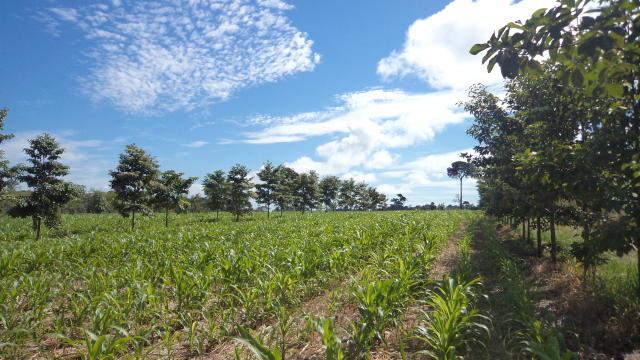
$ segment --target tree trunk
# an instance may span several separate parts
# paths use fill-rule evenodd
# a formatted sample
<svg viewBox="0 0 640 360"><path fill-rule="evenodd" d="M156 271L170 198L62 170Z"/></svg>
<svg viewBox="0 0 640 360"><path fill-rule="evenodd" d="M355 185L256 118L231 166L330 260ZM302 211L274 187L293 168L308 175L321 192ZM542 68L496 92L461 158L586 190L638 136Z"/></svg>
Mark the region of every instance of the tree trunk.
<svg viewBox="0 0 640 360"><path fill-rule="evenodd" d="M462 209L462 182L463 178L460 178L460 200L459 198L460 206L461 211Z"/></svg>
<svg viewBox="0 0 640 360"><path fill-rule="evenodd" d="M537 255L538 257L542 257L543 253L542 243L541 232L541 226L540 217L536 217L536 226L537 246Z"/></svg>
<svg viewBox="0 0 640 360"><path fill-rule="evenodd" d="M639 298L640 296L640 238L637 238L636 240L636 244L637 260L638 279L638 283L637 294Z"/></svg>
<svg viewBox="0 0 640 360"><path fill-rule="evenodd" d="M550 217L550 225L551 255L551 259L554 264L557 262L557 244L556 240L555 223L555 211L552 211Z"/></svg>
<svg viewBox="0 0 640 360"><path fill-rule="evenodd" d="M270 204L267 204L267 208L268 218L270 218Z"/></svg>
<svg viewBox="0 0 640 360"><path fill-rule="evenodd" d="M132 216L131 229L133 232L135 225L135 210L132 211Z"/></svg>
<svg viewBox="0 0 640 360"><path fill-rule="evenodd" d="M533 247L533 244L531 236L531 219L529 218L527 218L527 241L530 246Z"/></svg>
<svg viewBox="0 0 640 360"><path fill-rule="evenodd" d="M522 219L522 241L525 242L526 240L526 221L524 217Z"/></svg>
<svg viewBox="0 0 640 360"><path fill-rule="evenodd" d="M36 223L36 240L38 240L40 239L41 229L41 219L42 218L38 217Z"/></svg>
<svg viewBox="0 0 640 360"><path fill-rule="evenodd" d="M216 221L220 220L219 219L219 211L220 210L216 209Z"/></svg>
<svg viewBox="0 0 640 360"><path fill-rule="evenodd" d="M167 208L165 208L165 228L168 228L168 217L169 209Z"/></svg>

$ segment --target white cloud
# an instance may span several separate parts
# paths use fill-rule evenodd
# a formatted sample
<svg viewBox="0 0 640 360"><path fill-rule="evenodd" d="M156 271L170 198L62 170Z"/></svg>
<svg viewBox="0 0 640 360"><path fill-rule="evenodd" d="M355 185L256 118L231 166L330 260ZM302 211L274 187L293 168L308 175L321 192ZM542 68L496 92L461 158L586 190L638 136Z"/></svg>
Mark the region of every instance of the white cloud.
<svg viewBox="0 0 640 360"><path fill-rule="evenodd" d="M455 161L459 161L463 160L460 156L461 153L466 153L475 154L474 149L462 149L464 150L455 151L439 154L428 155L414 160L407 163L402 166L403 168L422 171L429 174L432 177L442 177L446 176L446 169Z"/></svg>
<svg viewBox="0 0 640 360"><path fill-rule="evenodd" d="M306 156L303 156L292 162L287 163L283 164L295 170L296 172L301 173L308 172L312 170L316 171L322 175L328 174L325 164L315 161L310 158Z"/></svg>
<svg viewBox="0 0 640 360"><path fill-rule="evenodd" d="M215 125L215 122L213 121L204 121L206 122L201 122L197 123L190 128L190 130L193 130L204 127L209 126Z"/></svg>
<svg viewBox="0 0 640 360"><path fill-rule="evenodd" d="M376 152L375 152L367 163L365 163L365 167L372 169L384 169L390 167L394 162L394 157L386 150L381 150Z"/></svg>
<svg viewBox="0 0 640 360"><path fill-rule="evenodd" d="M204 196L203 185L201 184L195 183L190 186L188 193L189 196L193 196L197 194L202 196L203 194Z"/></svg>
<svg viewBox="0 0 640 360"><path fill-rule="evenodd" d="M468 52L473 44L487 41L492 33L510 21L525 20L537 9L554 6L555 0L524 0L517 2L513 0L454 0L441 11L426 18L415 21L408 30L404 47L379 62L377 72L384 77L415 75L422 78L435 88L440 89L448 88L463 89L474 83L481 82L488 85L500 83L502 79L498 68L488 75L485 66L481 64L481 56L471 56Z"/></svg>
<svg viewBox="0 0 640 360"><path fill-rule="evenodd" d="M144 112L189 110L227 99L234 92L245 87L271 82L302 71L312 71L321 58L312 49L313 41L293 26L283 12L292 7L281 0L223 0L219 1L191 0L167 0L150 2L122 1L111 0L111 8L106 2L77 9L50 9L59 19L75 23L94 44L89 54L94 63L89 74L81 80L85 92L96 101L109 100L117 107L129 112Z"/></svg>
<svg viewBox="0 0 640 360"><path fill-rule="evenodd" d="M67 21L74 21L77 19L78 13L75 9L69 8L51 8L50 11L61 19Z"/></svg>
<svg viewBox="0 0 640 360"><path fill-rule="evenodd" d="M373 183L377 181L377 176L373 173L365 173L358 171L354 171L343 174L339 179L346 180L352 179L356 182L358 182Z"/></svg>
<svg viewBox="0 0 640 360"><path fill-rule="evenodd" d="M389 153L388 149L409 147L431 139L448 125L462 122L465 115L454 104L465 96L459 91L444 91L421 94L412 94L397 90L389 91L375 89L366 91L345 94L338 97L340 105L323 112L309 112L280 118L263 116L265 127L261 131L246 133L245 143L260 144L291 141L300 141L316 136L334 135L338 137L317 147L316 154L325 160L321 163L308 157L301 157L293 164L298 164L302 167L313 165L317 170L333 174L344 173L359 165L374 169L390 167L396 159Z"/></svg>
<svg viewBox="0 0 640 360"><path fill-rule="evenodd" d="M209 144L210 143L206 141L192 141L194 142L183 144L181 145L183 146L193 148L199 148L205 145Z"/></svg>

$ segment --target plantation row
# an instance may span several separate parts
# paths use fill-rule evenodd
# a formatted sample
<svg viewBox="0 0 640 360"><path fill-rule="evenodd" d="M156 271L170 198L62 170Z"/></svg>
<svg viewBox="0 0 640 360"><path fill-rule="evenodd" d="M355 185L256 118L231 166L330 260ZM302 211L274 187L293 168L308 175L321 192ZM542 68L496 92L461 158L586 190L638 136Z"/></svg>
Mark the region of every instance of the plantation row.
<svg viewBox="0 0 640 360"><path fill-rule="evenodd" d="M442 245L464 221L475 215L470 212L313 213L303 217L290 213L265 221L232 222L226 213L214 227L209 219L197 214L179 215L173 228L160 228L151 219L143 219L135 231L122 231L122 219L114 215L66 215L64 228L48 232L46 241L27 240L24 220L1 218L0 225L4 230L0 236L0 356L7 358L22 358L37 354L80 354L89 359L111 358L124 354L134 354L139 357L169 356L177 343L185 343L192 352L201 353L243 328L253 328L272 318L285 317L302 302L353 276L353 295L362 308L359 323L354 324L351 336L356 352L363 353L381 336L385 327L401 313L404 305L426 282L429 267Z"/></svg>
<svg viewBox="0 0 640 360"><path fill-rule="evenodd" d="M539 256L544 255L539 231L549 229L551 236L550 250L551 260L555 263L558 256L556 229L559 224L581 229L581 239L571 245L571 253L583 266L585 276L595 277L596 267L608 261L610 251L620 256L631 251L636 251L638 268L636 286L640 297L640 94L638 71L640 64L640 8L635 0L617 1L562 1L554 8L537 10L525 23L510 23L495 33L486 43L476 45L470 50L474 55L487 50L482 62L487 62L489 71L497 64L507 80L505 97L501 99L481 85L472 87L469 92L470 99L461 105L476 118L468 133L481 143L475 147L476 155L468 155L478 170L480 206L490 214L503 218L505 222L522 224L523 237L531 239L530 228L537 229L537 247Z"/></svg>

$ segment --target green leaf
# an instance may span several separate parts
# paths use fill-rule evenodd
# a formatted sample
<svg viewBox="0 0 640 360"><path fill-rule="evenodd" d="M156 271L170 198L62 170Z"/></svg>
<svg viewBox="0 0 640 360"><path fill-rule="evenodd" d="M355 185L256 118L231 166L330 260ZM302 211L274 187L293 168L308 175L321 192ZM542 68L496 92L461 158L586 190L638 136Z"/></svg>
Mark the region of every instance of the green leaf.
<svg viewBox="0 0 640 360"><path fill-rule="evenodd" d="M610 84L607 86L607 90L608 94L614 97L622 97L624 94L624 89L622 85L617 83L613 83L615 84Z"/></svg>
<svg viewBox="0 0 640 360"><path fill-rule="evenodd" d="M473 47L469 50L470 54L475 55L476 55L482 51L490 47L490 45L486 43L481 43L471 46Z"/></svg>

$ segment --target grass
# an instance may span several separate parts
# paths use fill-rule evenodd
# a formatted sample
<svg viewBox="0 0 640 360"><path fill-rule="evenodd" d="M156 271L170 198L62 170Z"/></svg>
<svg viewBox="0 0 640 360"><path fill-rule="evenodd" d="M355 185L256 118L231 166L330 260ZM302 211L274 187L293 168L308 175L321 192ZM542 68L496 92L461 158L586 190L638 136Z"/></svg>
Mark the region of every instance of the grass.
<svg viewBox="0 0 640 360"><path fill-rule="evenodd" d="M0 357L17 359L38 355L95 358L113 358L128 354L134 357L170 357L178 345L185 356L204 353L229 336L238 336L240 328L253 328L302 303L355 273L361 274L359 285L364 289L375 279L380 279L381 303L371 303L386 310L373 329L378 334L395 318L404 301L424 277L424 272L417 276L413 270L427 268L439 245L451 236L460 224L476 214L466 211L416 212L375 212L286 214L282 217L257 214L236 223L229 214L222 214L220 221L213 221L213 214L186 214L173 216L171 228L165 229L160 216L141 218L134 231L129 231L127 220L115 215L66 215L61 229L45 231L41 240L34 241L28 220L0 218L0 294ZM285 357L286 344L280 343L277 350ZM388 280L400 283L386 291Z"/></svg>

